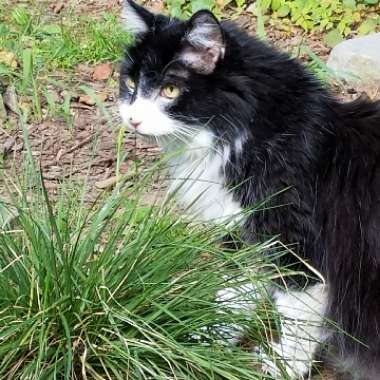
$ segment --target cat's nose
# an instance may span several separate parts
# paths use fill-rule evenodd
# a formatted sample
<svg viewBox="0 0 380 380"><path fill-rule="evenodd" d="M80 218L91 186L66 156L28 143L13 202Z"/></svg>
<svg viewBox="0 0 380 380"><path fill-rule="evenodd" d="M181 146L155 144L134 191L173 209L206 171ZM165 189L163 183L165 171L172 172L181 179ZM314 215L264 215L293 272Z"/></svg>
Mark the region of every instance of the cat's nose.
<svg viewBox="0 0 380 380"><path fill-rule="evenodd" d="M132 127L136 129L138 128L138 127L142 122L135 119L131 117L129 119L129 123L131 126Z"/></svg>

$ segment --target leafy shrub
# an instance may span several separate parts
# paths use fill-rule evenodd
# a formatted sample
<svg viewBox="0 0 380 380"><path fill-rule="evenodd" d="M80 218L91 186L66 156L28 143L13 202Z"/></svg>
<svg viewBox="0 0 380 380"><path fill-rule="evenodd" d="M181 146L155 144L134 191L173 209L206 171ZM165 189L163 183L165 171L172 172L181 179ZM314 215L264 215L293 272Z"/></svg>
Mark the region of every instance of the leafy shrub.
<svg viewBox="0 0 380 380"><path fill-rule="evenodd" d="M380 17L376 13L377 5L380 0L323 0L319 1L315 0L261 0L261 10L264 12L272 12L277 18L290 17L292 22L306 30L330 30L335 28L343 35L351 34L353 26L363 24L362 30L363 34L367 33L374 29L380 22ZM373 18L368 17L368 13L373 11Z"/></svg>
<svg viewBox="0 0 380 380"><path fill-rule="evenodd" d="M24 6L17 6L12 9L9 15L0 12L0 50L5 49L13 52L21 58L22 52L26 47L31 49L39 67L70 69L83 62L94 64L104 61L118 61L122 55L125 44L131 41L131 37L124 32L116 14L104 13L103 17L95 22L88 16L71 17L63 23L42 18L37 10L33 8L31 10Z"/></svg>
<svg viewBox="0 0 380 380"><path fill-rule="evenodd" d="M215 1L209 0L166 0L167 6L171 15L171 16L181 18L188 16L201 9L207 9L211 10L220 15L222 10L228 5L236 6L238 10L242 10L246 4L246 0L219 0Z"/></svg>
<svg viewBox="0 0 380 380"><path fill-rule="evenodd" d="M252 9L256 15L265 14L269 14L275 19L290 19L292 23L303 28L307 31L315 30L320 31L332 31L330 38L332 43L351 33L354 27L358 29L359 34L367 34L374 31L380 27L380 21L379 10L380 12L379 0L270 0L257 0L253 5ZM221 0L217 1L203 0L167 0L166 3L172 16L180 17L190 14L202 8L211 9L221 16L224 9L228 6L232 6L236 7L238 11L247 6L249 2L245 0Z"/></svg>

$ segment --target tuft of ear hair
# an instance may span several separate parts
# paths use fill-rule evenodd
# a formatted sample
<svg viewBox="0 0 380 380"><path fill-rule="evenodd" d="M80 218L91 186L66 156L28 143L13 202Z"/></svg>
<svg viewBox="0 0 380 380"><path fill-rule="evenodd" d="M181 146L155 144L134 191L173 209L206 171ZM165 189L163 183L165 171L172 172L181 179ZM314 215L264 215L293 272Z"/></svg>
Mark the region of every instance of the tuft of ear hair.
<svg viewBox="0 0 380 380"><path fill-rule="evenodd" d="M129 32L133 33L137 36L142 35L146 33L150 30L154 23L154 15L150 12L138 4L131 0L124 0L122 13L121 16L124 21L125 19L125 29Z"/></svg>
<svg viewBox="0 0 380 380"><path fill-rule="evenodd" d="M220 59L223 59L225 52L225 43L222 29L218 21L212 13L203 9L193 15L188 22L188 27L187 32L182 42L183 46L178 58L186 65L195 71L201 74L210 74L214 71L217 64Z"/></svg>

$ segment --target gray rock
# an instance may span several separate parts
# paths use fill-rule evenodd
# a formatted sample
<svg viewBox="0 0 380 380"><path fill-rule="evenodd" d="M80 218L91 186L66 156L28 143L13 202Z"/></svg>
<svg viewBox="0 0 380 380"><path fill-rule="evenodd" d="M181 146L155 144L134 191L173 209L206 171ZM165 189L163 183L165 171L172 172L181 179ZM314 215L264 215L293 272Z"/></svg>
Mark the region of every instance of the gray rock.
<svg viewBox="0 0 380 380"><path fill-rule="evenodd" d="M363 89L367 89L372 92L380 90L380 32L363 37L347 40L335 46L330 55L327 64L328 68L332 70L341 78L345 79L347 83L357 88Z"/></svg>

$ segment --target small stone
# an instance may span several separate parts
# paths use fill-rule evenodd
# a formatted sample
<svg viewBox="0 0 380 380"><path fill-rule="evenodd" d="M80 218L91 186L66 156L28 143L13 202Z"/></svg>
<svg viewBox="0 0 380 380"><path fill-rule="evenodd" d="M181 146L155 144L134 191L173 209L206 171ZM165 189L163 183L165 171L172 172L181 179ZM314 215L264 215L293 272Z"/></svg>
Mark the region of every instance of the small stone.
<svg viewBox="0 0 380 380"><path fill-rule="evenodd" d="M327 63L327 67L332 70L340 77L346 81L352 87L371 92L380 88L380 32L363 37L347 40L335 46L330 55Z"/></svg>
<svg viewBox="0 0 380 380"><path fill-rule="evenodd" d="M101 64L95 67L93 74L93 80L97 81L101 81L109 79L112 75L113 71L113 67L112 63L103 63L105 64Z"/></svg>

